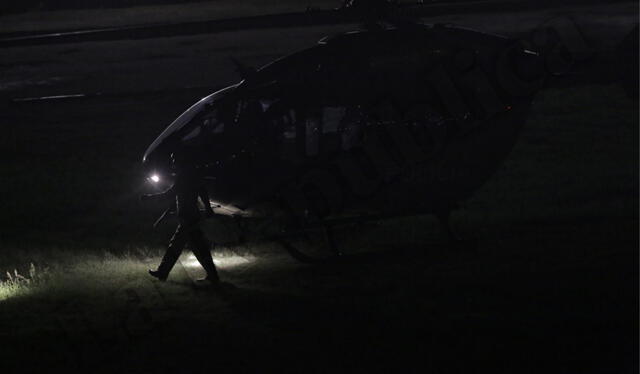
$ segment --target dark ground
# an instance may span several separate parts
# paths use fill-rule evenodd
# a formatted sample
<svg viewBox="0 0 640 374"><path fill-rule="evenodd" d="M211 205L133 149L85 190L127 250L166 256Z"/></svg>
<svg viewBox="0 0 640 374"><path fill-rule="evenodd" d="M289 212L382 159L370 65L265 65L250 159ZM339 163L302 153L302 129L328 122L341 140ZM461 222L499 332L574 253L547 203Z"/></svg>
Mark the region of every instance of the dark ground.
<svg viewBox="0 0 640 374"><path fill-rule="evenodd" d="M221 291L193 289L188 273L197 272L187 256L165 285L150 281L144 271L155 263L172 226L150 230L158 208L142 205L136 200L144 184L139 162L144 149L173 118L206 92L237 79L227 58L231 54L255 66L312 43L328 32L350 27L251 31L203 36L18 48L0 50L0 92L3 96L0 178L0 272L16 270L33 281L28 285L0 284L0 372L90 371L95 372L273 372L379 371L384 372L477 372L638 373L638 102L627 98L617 82L616 59L610 49L637 17L636 3L604 12L601 8L580 13L588 22L599 55L574 74L557 79L535 99L533 113L505 167L454 216L456 227L479 238L478 254L459 253L446 248L431 217L394 219L337 237L344 252L370 254L342 263L321 266L299 265L272 242L219 248L214 253L223 278L233 285ZM489 16L470 16L469 23L496 29L531 23L540 15L528 14L499 23ZM9 99L80 92L102 94L85 99L9 103Z"/></svg>

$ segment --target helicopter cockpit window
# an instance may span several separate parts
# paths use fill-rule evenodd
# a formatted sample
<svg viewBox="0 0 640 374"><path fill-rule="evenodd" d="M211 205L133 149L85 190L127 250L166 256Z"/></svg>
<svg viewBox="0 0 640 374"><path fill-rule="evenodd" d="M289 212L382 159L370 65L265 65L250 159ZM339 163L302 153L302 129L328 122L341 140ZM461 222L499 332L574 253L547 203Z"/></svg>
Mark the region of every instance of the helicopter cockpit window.
<svg viewBox="0 0 640 374"><path fill-rule="evenodd" d="M238 101L236 105L235 120L236 123L241 126L254 126L259 123L260 123L264 112L264 106L261 100L252 99L250 100L244 100Z"/></svg>
<svg viewBox="0 0 640 374"><path fill-rule="evenodd" d="M220 134L224 132L224 122L219 118L217 109L213 109L203 117L202 126L205 131L210 134Z"/></svg>
<svg viewBox="0 0 640 374"><path fill-rule="evenodd" d="M263 113L266 113L272 105L273 104L277 102L277 100L273 99L262 99L258 100L259 103Z"/></svg>
<svg viewBox="0 0 640 374"><path fill-rule="evenodd" d="M190 123L180 130L178 136L182 144L186 146L197 146L208 145L219 135L225 133L225 126L228 126L232 119L235 115L235 111L226 110L218 104L209 104L203 111L193 118Z"/></svg>
<svg viewBox="0 0 640 374"><path fill-rule="evenodd" d="M201 130L201 126L197 126L190 132L186 135L182 137L182 141L184 142L188 142L193 140L194 139L199 135L200 135Z"/></svg>

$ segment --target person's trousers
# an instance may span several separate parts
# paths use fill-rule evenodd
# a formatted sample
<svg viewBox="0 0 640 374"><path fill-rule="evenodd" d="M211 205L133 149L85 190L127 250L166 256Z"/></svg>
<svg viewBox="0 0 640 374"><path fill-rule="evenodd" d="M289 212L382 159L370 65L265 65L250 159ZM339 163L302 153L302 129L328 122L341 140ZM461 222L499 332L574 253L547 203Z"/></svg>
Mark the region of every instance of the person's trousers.
<svg viewBox="0 0 640 374"><path fill-rule="evenodd" d="M186 243L188 243L194 255L206 272L208 278L218 278L217 271L209 249L209 244L197 224L185 225L181 223L177 228L169 243L168 247L158 269L160 273L167 276L177 261Z"/></svg>

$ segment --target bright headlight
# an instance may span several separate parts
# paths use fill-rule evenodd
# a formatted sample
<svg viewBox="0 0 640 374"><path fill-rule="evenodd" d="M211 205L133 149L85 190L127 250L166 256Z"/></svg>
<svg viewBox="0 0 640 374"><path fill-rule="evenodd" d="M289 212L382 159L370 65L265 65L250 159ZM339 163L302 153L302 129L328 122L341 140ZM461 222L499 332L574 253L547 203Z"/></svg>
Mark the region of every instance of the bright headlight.
<svg viewBox="0 0 640 374"><path fill-rule="evenodd" d="M154 174L150 176L149 179L151 181L154 183L158 183L160 181L160 177L156 174Z"/></svg>

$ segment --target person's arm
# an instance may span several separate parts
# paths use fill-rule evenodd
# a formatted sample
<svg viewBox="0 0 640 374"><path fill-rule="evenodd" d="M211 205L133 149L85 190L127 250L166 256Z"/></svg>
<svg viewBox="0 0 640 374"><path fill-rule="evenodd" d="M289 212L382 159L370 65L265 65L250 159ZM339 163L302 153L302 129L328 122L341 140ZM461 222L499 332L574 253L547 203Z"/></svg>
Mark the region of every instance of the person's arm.
<svg viewBox="0 0 640 374"><path fill-rule="evenodd" d="M155 228L163 221L168 214L171 214L175 212L177 207L176 204L175 199L172 204L164 211L154 223L153 226Z"/></svg>
<svg viewBox="0 0 640 374"><path fill-rule="evenodd" d="M205 214L206 217L211 217L215 214L211 206L209 198L209 195L205 185L204 184L199 188L198 193L198 195L202 202L204 206Z"/></svg>
<svg viewBox="0 0 640 374"><path fill-rule="evenodd" d="M175 197L176 193L176 185L174 182L174 185L165 191L163 192L152 194L145 194L141 195L140 199L143 201L153 200L154 201L163 201L171 199Z"/></svg>

